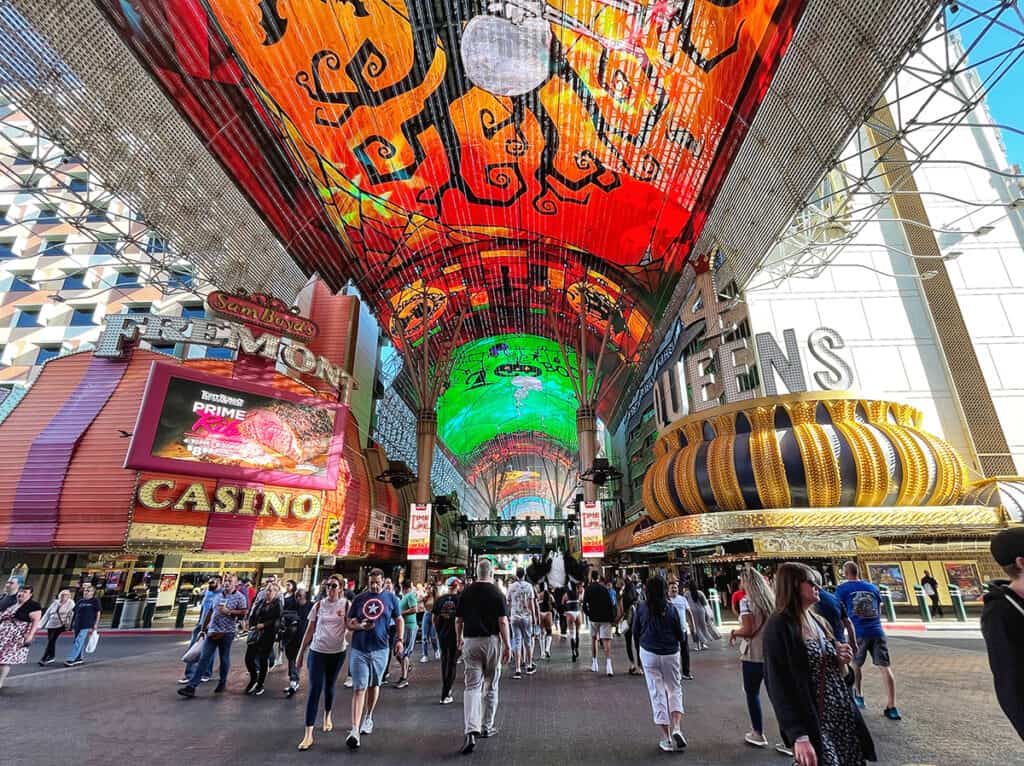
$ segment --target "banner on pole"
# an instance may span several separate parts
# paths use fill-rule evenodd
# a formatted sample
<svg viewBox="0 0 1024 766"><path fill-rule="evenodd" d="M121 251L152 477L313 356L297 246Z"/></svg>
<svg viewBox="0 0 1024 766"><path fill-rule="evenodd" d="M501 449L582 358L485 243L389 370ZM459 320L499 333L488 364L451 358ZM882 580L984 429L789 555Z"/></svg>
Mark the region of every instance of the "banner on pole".
<svg viewBox="0 0 1024 766"><path fill-rule="evenodd" d="M411 504L410 509L407 560L424 560L429 559L431 530L431 504Z"/></svg>
<svg viewBox="0 0 1024 766"><path fill-rule="evenodd" d="M600 558L604 556L602 516L600 502L584 502L580 504L582 550L581 554L583 558Z"/></svg>

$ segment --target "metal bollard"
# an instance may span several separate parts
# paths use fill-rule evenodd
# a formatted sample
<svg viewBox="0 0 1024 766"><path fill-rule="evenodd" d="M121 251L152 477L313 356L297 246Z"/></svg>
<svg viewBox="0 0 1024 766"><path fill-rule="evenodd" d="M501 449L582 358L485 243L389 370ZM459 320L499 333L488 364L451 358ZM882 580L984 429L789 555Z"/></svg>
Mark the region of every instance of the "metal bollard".
<svg viewBox="0 0 1024 766"><path fill-rule="evenodd" d="M721 612L721 607L717 591L714 587L708 589L708 598L712 610L713 620L716 627L721 627L722 623Z"/></svg>
<svg viewBox="0 0 1024 766"><path fill-rule="evenodd" d="M948 588L955 614L958 621L963 622L967 622L967 615L961 591L959 587L953 584L949 584Z"/></svg>
<svg viewBox="0 0 1024 766"><path fill-rule="evenodd" d="M121 624L125 601L125 597L116 597L112 615L111 629L115 629L119 628Z"/></svg>
<svg viewBox="0 0 1024 766"><path fill-rule="evenodd" d="M157 597L151 597L147 598L143 613L143 623L142 627L148 629L152 628L153 619L156 609L157 601Z"/></svg>
<svg viewBox="0 0 1024 766"><path fill-rule="evenodd" d="M919 584L915 584L913 588L920 616L923 622L928 623L932 622L932 618L930 610L929 600L924 591L923 587Z"/></svg>
<svg viewBox="0 0 1024 766"><path fill-rule="evenodd" d="M179 597L177 601L177 611L175 621L175 628L179 629L184 627L187 609L191 599L187 596Z"/></svg>
<svg viewBox="0 0 1024 766"><path fill-rule="evenodd" d="M885 612L886 621L890 623L895 622L895 610L890 589L886 585L882 584L879 587L881 601Z"/></svg>

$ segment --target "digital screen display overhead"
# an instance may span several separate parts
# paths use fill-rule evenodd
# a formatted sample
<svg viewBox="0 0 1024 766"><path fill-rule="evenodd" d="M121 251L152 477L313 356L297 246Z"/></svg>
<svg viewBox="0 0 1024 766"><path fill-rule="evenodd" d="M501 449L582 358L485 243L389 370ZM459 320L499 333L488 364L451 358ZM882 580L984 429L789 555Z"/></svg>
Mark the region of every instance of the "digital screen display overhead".
<svg viewBox="0 0 1024 766"><path fill-rule="evenodd" d="M341 405L313 397L304 397L261 385L216 376L171 365L154 363L126 462L127 468L319 489L334 488L337 483L347 410Z"/></svg>
<svg viewBox="0 0 1024 766"><path fill-rule="evenodd" d="M465 464L484 446L495 437L523 432L540 432L571 451L576 448L576 397L572 384L565 371L565 360L555 342L542 337L507 334L466 343L455 352L455 362L450 374L450 383L438 400L438 433L448 450ZM576 366L575 354L569 353L569 364Z"/></svg>

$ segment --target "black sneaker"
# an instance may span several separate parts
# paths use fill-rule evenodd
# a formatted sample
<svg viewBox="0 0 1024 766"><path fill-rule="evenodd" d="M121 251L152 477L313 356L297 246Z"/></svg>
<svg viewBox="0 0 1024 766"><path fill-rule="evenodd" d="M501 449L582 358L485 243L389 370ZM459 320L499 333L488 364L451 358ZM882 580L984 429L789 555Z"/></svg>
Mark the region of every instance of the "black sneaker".
<svg viewBox="0 0 1024 766"><path fill-rule="evenodd" d="M253 680L245 689L245 695L252 695L255 691L259 684Z"/></svg>
<svg viewBox="0 0 1024 766"><path fill-rule="evenodd" d="M255 688L253 689L252 694L254 696L260 696L264 694L265 690L263 684L257 684Z"/></svg>
<svg viewBox="0 0 1024 766"><path fill-rule="evenodd" d="M223 693L226 689L226 682L220 681L217 685L214 690L215 693Z"/></svg>
<svg viewBox="0 0 1024 766"><path fill-rule="evenodd" d="M500 730L496 727L489 729L484 729L479 735L479 737L484 738L490 738L495 737Z"/></svg>
<svg viewBox="0 0 1024 766"><path fill-rule="evenodd" d="M535 665L531 665L526 668L526 674L531 675L536 673L537 669Z"/></svg>
<svg viewBox="0 0 1024 766"><path fill-rule="evenodd" d="M409 684L408 678L403 677L398 680L395 686L396 689L401 689L406 688Z"/></svg>
<svg viewBox="0 0 1024 766"><path fill-rule="evenodd" d="M513 673L512 678L517 680L522 678L522 673L518 670L517 670Z"/></svg>
<svg viewBox="0 0 1024 766"><path fill-rule="evenodd" d="M673 741L676 746L677 750L684 750L687 746L687 742L684 736L680 730L676 730L672 732L672 737Z"/></svg>
<svg viewBox="0 0 1024 766"><path fill-rule="evenodd" d="M465 735L463 747L459 751L465 755L472 753L475 748L476 738L472 732Z"/></svg>
<svg viewBox="0 0 1024 766"><path fill-rule="evenodd" d="M188 685L177 690L177 694L187 698L191 698L195 696L195 687Z"/></svg>

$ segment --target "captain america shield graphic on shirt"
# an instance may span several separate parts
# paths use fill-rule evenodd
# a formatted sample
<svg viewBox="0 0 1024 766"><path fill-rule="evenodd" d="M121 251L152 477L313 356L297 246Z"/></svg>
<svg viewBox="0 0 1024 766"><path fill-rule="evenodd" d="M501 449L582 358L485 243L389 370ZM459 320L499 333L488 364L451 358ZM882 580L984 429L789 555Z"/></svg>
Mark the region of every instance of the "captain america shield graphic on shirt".
<svg viewBox="0 0 1024 766"><path fill-rule="evenodd" d="M362 619L374 622L381 617L384 611L384 605L382 600L378 598L372 598L364 601L362 608Z"/></svg>

